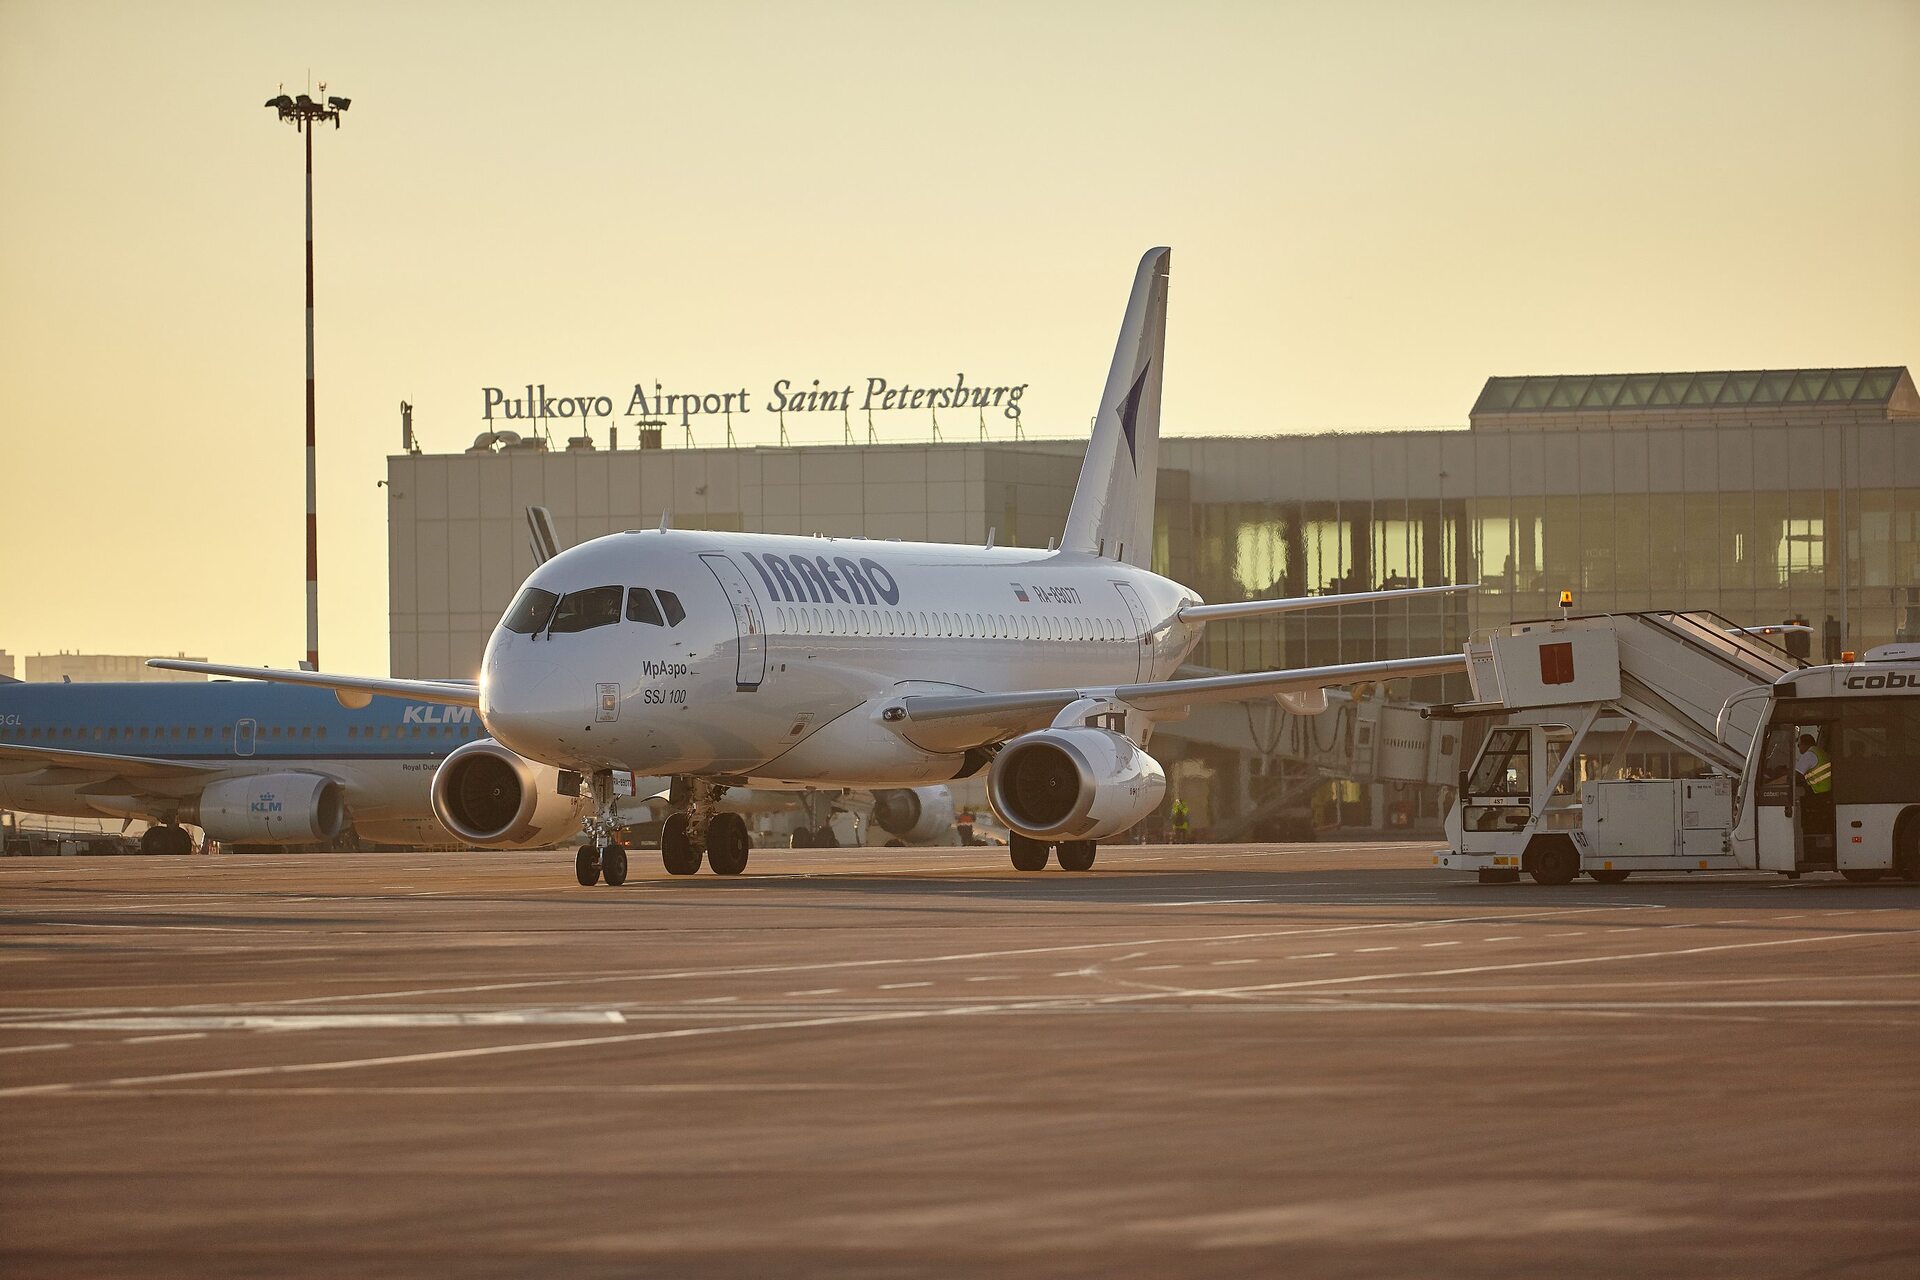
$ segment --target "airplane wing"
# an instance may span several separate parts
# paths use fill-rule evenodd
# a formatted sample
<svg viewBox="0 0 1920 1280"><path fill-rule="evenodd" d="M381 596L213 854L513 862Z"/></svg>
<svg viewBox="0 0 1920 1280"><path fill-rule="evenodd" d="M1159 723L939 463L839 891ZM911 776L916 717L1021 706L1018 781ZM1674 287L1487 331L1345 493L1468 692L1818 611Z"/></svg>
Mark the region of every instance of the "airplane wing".
<svg viewBox="0 0 1920 1280"><path fill-rule="evenodd" d="M1415 588L1398 588L1352 593L1268 599L1207 605L1191 605L1178 610L1178 617L1187 623L1267 615L1354 604L1386 601L1473 590L1478 587L1477 583Z"/></svg>
<svg viewBox="0 0 1920 1280"><path fill-rule="evenodd" d="M0 745L0 774L12 775L52 768L77 770L130 778L170 778L191 777L229 767L229 762L184 762L120 754L23 745L8 743Z"/></svg>
<svg viewBox="0 0 1920 1280"><path fill-rule="evenodd" d="M155 659L146 662L149 667L192 672L223 677L313 686L332 689L343 705L353 708L365 707L374 695L399 697L415 701L477 708L479 701L478 684L462 681L435 681L347 676L324 673L238 666L173 659Z"/></svg>
<svg viewBox="0 0 1920 1280"><path fill-rule="evenodd" d="M1080 698L1107 697L1147 711L1166 711L1205 703L1245 701L1286 693L1366 682L1463 672L1468 666L1463 653L1422 657L1100 687L1041 690L999 694L947 694L909 695L901 699L906 715L903 727L912 741L927 749L948 751L983 745L1047 726L1061 709Z"/></svg>

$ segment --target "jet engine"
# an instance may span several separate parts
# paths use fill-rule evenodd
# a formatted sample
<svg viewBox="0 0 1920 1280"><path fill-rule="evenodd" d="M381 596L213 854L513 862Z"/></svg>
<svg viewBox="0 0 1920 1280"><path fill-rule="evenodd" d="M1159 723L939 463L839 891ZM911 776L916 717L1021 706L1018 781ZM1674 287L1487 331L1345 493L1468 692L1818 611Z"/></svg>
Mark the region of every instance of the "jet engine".
<svg viewBox="0 0 1920 1280"><path fill-rule="evenodd" d="M345 829L347 818L343 789L336 780L312 773L290 772L241 776L214 781L203 790L193 819L211 839L224 843L245 844L322 842L332 840Z"/></svg>
<svg viewBox="0 0 1920 1280"><path fill-rule="evenodd" d="M436 770L430 790L431 807L439 823L457 839L476 846L533 848L551 845L569 838L580 826L585 800L560 794L558 770L528 760L490 738L468 743L451 753Z"/></svg>
<svg viewBox="0 0 1920 1280"><path fill-rule="evenodd" d="M1161 765L1124 735L1090 726L1040 730L1014 738L997 754L988 777L988 794L995 811L1010 829L1032 838L1050 842L1100 839L1127 830L1156 809L1165 793L1165 776Z"/></svg>
<svg viewBox="0 0 1920 1280"><path fill-rule="evenodd" d="M954 828L955 809L951 790L944 785L907 789L880 789L873 793L872 820L892 837L908 844L922 845L939 842Z"/></svg>

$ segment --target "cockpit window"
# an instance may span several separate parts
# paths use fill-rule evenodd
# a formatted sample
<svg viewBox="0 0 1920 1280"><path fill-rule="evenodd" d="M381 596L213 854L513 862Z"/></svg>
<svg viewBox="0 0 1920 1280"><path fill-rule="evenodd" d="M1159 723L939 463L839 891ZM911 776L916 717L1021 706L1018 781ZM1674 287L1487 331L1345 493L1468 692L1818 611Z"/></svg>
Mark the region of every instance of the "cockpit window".
<svg viewBox="0 0 1920 1280"><path fill-rule="evenodd" d="M664 610L668 626L677 626L685 618L686 614L676 594L662 589L658 594L660 603Z"/></svg>
<svg viewBox="0 0 1920 1280"><path fill-rule="evenodd" d="M535 634L542 630L551 616L559 598L555 593L541 589L530 587L524 590L506 614L503 624L508 630L518 634Z"/></svg>
<svg viewBox="0 0 1920 1280"><path fill-rule="evenodd" d="M656 626L666 625L651 591L643 588L633 588L628 591L626 615L628 620Z"/></svg>
<svg viewBox="0 0 1920 1280"><path fill-rule="evenodd" d="M549 631L553 633L575 633L615 623L620 620L624 589L619 586L603 586L569 593L562 597L554 611Z"/></svg>

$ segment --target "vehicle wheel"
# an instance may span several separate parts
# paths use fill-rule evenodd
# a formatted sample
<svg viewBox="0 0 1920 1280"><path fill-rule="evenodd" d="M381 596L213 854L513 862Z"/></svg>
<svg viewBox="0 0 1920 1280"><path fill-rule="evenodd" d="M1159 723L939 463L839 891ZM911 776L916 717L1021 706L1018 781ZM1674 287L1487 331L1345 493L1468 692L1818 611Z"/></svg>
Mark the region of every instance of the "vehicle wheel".
<svg viewBox="0 0 1920 1280"><path fill-rule="evenodd" d="M744 871L749 861L750 843L744 819L739 814L723 813L716 816L710 821L706 855L709 867L715 874L728 876L737 875Z"/></svg>
<svg viewBox="0 0 1920 1280"><path fill-rule="evenodd" d="M610 844L601 850L601 866L602 876L606 885L618 887L627 881L628 861L626 850L617 844Z"/></svg>
<svg viewBox="0 0 1920 1280"><path fill-rule="evenodd" d="M1621 883L1627 880L1631 873L1631 870L1604 869L1587 872L1598 883L1610 885Z"/></svg>
<svg viewBox="0 0 1920 1280"><path fill-rule="evenodd" d="M1580 873L1579 856L1568 839L1557 838L1542 842L1542 846L1532 854L1532 862L1529 873L1537 884L1555 886L1570 884Z"/></svg>
<svg viewBox="0 0 1920 1280"><path fill-rule="evenodd" d="M839 847L839 842L836 835L830 826L824 825L813 831L811 837L813 847L828 849Z"/></svg>
<svg viewBox="0 0 1920 1280"><path fill-rule="evenodd" d="M601 870L601 862L599 850L593 845L582 845L578 851L576 858L576 876L580 886L592 886L598 882Z"/></svg>
<svg viewBox="0 0 1920 1280"><path fill-rule="evenodd" d="M1030 838L1013 832L1009 838L1009 853L1012 864L1016 870L1024 872L1045 870L1052 847L1048 843Z"/></svg>
<svg viewBox="0 0 1920 1280"><path fill-rule="evenodd" d="M1879 881L1885 873L1884 869L1845 869L1841 871L1842 876L1847 880L1854 883L1871 883Z"/></svg>
<svg viewBox="0 0 1920 1280"><path fill-rule="evenodd" d="M1905 839L1896 843L1905 846L1896 849L1894 862L1899 875L1911 882L1920 882L1920 823L1909 814L1906 821L1900 824L1906 828L1904 833Z"/></svg>
<svg viewBox="0 0 1920 1280"><path fill-rule="evenodd" d="M1093 867L1097 852L1097 841L1070 841L1059 844L1056 851L1056 859L1061 869L1074 872L1085 872Z"/></svg>
<svg viewBox="0 0 1920 1280"><path fill-rule="evenodd" d="M803 826L793 829L790 838L790 847L796 849L813 848L813 831Z"/></svg>
<svg viewBox="0 0 1920 1280"><path fill-rule="evenodd" d="M701 862L701 851L693 845L688 835L688 817L682 810L669 815L662 827L661 850L663 867L671 875L692 875L698 872Z"/></svg>

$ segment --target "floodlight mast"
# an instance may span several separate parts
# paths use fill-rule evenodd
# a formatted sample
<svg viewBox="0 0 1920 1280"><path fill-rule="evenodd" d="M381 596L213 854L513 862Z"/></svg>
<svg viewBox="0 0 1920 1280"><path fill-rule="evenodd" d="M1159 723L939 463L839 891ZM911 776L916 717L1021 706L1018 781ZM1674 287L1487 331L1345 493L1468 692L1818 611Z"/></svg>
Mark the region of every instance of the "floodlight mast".
<svg viewBox="0 0 1920 1280"><path fill-rule="evenodd" d="M325 82L319 88L325 103L314 100L304 93L292 98L283 91L264 105L276 111L279 119L293 124L302 135L305 143L306 443L306 669L318 670L317 524L315 452L316 423L315 400L312 130L320 122L331 121L338 130L342 114L350 108L350 99L325 96Z"/></svg>

